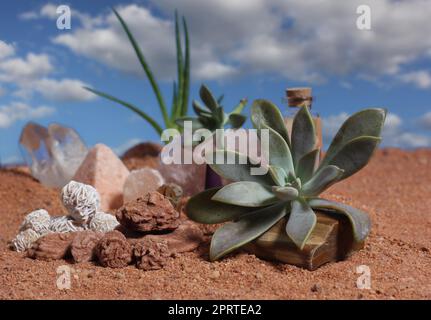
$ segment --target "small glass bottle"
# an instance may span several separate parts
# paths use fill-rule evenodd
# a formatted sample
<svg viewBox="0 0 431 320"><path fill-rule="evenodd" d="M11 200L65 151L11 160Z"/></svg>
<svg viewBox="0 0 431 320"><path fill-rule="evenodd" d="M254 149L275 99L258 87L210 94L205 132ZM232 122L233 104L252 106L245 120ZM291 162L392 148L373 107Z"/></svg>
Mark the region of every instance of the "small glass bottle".
<svg viewBox="0 0 431 320"><path fill-rule="evenodd" d="M296 88L286 88L286 95L288 106L293 112L288 112L285 117L285 122L290 135L291 133L292 126L294 114L298 111L293 109L304 107L308 107L311 111L313 97L312 96L312 89L309 87L300 87ZM322 140L322 135L321 120L319 114L313 114L313 119L315 124L316 136L316 147L320 149L320 156L321 158Z"/></svg>

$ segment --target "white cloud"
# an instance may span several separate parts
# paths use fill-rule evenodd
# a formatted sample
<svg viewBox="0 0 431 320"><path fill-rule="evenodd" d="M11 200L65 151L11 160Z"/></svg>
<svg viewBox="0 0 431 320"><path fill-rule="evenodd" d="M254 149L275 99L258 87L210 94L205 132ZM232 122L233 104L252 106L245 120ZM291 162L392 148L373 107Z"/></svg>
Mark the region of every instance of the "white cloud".
<svg viewBox="0 0 431 320"><path fill-rule="evenodd" d="M55 109L51 107L45 106L33 107L21 102L13 102L8 105L4 105L0 106L0 128L7 128L14 124L17 121L36 119L45 117L50 115L54 113Z"/></svg>
<svg viewBox="0 0 431 320"><path fill-rule="evenodd" d="M430 147L431 145L431 138L428 136L413 133L409 132L403 132L398 135L399 136L394 137L390 137L393 139L388 142L384 144L388 145L403 148L415 148Z"/></svg>
<svg viewBox="0 0 431 320"><path fill-rule="evenodd" d="M22 20L33 20L38 18L39 16L37 12L31 11L27 11L27 12L20 13L18 17Z"/></svg>
<svg viewBox="0 0 431 320"><path fill-rule="evenodd" d="M431 111L426 113L419 119L419 123L426 129L427 129L431 130Z"/></svg>
<svg viewBox="0 0 431 320"><path fill-rule="evenodd" d="M56 101L83 101L93 99L96 97L82 88L82 86L89 85L79 80L65 78L57 80L49 77L55 69L48 54L37 54L30 52L23 58L16 55L13 46L0 41L0 83L9 83L15 86L16 90L12 92L15 97L27 99L35 92L41 94L45 99ZM0 89L0 96L5 92Z"/></svg>
<svg viewBox="0 0 431 320"><path fill-rule="evenodd" d="M41 94L46 98L50 100L57 101L81 101L90 100L95 98L94 94L93 94L82 88L83 86L87 86L89 85L79 80L69 79L54 80L45 78L36 82L33 89Z"/></svg>
<svg viewBox="0 0 431 320"><path fill-rule="evenodd" d="M43 18L52 19L50 20L55 20L60 16L57 12L57 7L59 6L49 3L42 6L39 10L33 11L29 11L19 14L19 18L23 20L33 20ZM71 5L71 14L73 21L77 20L79 22L84 26L89 27L99 24L101 21L101 17L92 17L89 15L81 12L75 9Z"/></svg>
<svg viewBox="0 0 431 320"><path fill-rule="evenodd" d="M431 45L429 18L431 14L431 2L420 0L405 1L371 0L366 3L371 7L372 28L369 32L356 29L356 7L363 2L358 0L337 2L326 0L315 1L285 0L210 0L204 1L182 0L176 1L175 6L187 19L191 35L193 75L205 79L221 78L238 74L268 72L291 79L309 82L320 82L332 75L359 75L364 79L391 76L397 81L409 78L403 68L426 55ZM112 13L98 16L97 27L82 26L71 33L56 36L54 42L68 47L76 53L89 57L126 72L137 72L136 58L121 28ZM156 73L166 78L172 78L175 72L172 14L172 0L151 0L152 4L162 11L167 18L156 16L147 9L134 4L121 7L119 11L131 27ZM423 87L428 86L426 76L419 74L419 80L403 81Z"/></svg>
<svg viewBox="0 0 431 320"><path fill-rule="evenodd" d="M233 76L236 74L236 70L232 67L218 62L206 62L208 63L203 63L195 72L195 76L201 79L206 79L211 80L223 78Z"/></svg>
<svg viewBox="0 0 431 320"><path fill-rule="evenodd" d="M405 83L409 83L414 85L421 89L426 89L431 87L431 75L428 71L422 70L418 71L416 71L403 74L400 75L400 80Z"/></svg>
<svg viewBox="0 0 431 320"><path fill-rule="evenodd" d="M65 45L77 53L87 56L102 62L108 65L130 73L142 74L143 72L132 48L124 32L112 12L104 17L104 27L97 28L84 26L73 33L61 34L54 39L54 43ZM130 5L125 7L119 8L119 12L128 23L143 49L146 58L158 75L165 78L171 76L176 69L175 62L175 47L173 41L174 36L171 22L154 17L149 10L134 5Z"/></svg>
<svg viewBox="0 0 431 320"><path fill-rule="evenodd" d="M321 119L322 123L322 137L325 144L329 144L343 123L348 117L349 116L347 113L343 112L337 115L331 115L327 117L324 117Z"/></svg>
<svg viewBox="0 0 431 320"><path fill-rule="evenodd" d="M413 132L403 127L403 120L397 115L393 113L388 113L385 122L382 134L382 146L387 147L389 146L394 147L406 148L431 147L431 137ZM329 144L343 123L348 118L349 114L343 112L337 115L333 115L322 118L322 134L324 142L327 146Z"/></svg>
<svg viewBox="0 0 431 320"><path fill-rule="evenodd" d="M5 42L0 40L0 59L2 59L12 55L15 53L15 50L13 45L5 43Z"/></svg>
<svg viewBox="0 0 431 320"><path fill-rule="evenodd" d="M29 53L25 58L13 57L0 61L0 81L9 82L21 83L25 83L33 81L41 77L48 75L54 69L47 54L39 54Z"/></svg>

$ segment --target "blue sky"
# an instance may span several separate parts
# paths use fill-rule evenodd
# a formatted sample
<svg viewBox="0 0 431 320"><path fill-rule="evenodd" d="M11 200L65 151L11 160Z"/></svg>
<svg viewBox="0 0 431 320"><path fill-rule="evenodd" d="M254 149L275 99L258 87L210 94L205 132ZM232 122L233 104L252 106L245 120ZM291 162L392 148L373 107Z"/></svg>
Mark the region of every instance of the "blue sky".
<svg viewBox="0 0 431 320"><path fill-rule="evenodd" d="M185 0L109 1L71 1L67 2L17 1L0 3L0 158L3 163L20 161L18 142L20 131L27 121L35 121L44 125L56 122L75 128L89 146L102 142L119 152L135 142L160 139L149 125L129 111L82 90L81 86L86 84L127 100L141 107L161 122L161 117L153 94L119 25L109 8L114 5L130 25L158 78L166 100L170 101L172 81L175 77L173 15L175 8L188 19L191 41L192 75L191 98L197 98L200 84L205 83L218 95L224 93L227 110L245 96L250 100L264 98L271 100L287 112L283 99L285 87L312 86L315 99L313 111L323 116L325 141L330 138L347 115L364 107L381 106L389 110L384 136L384 145L406 148L431 147L431 21L431 2L419 0L407 1L368 1L371 11L371 30L358 30L356 8L363 1L237 0ZM72 30L58 30L56 26L56 7L62 4L68 4L72 11Z"/></svg>

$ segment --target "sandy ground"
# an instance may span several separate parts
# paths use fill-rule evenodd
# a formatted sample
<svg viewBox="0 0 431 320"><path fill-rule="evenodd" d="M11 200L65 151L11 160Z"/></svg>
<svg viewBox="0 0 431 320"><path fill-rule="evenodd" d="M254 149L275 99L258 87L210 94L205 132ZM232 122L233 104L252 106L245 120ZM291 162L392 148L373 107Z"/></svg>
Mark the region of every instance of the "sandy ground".
<svg viewBox="0 0 431 320"><path fill-rule="evenodd" d="M419 150L406 152L395 149L386 149L379 152L363 171L330 189L325 196L353 205L370 213L373 223L373 229L364 249L354 254L346 261L328 264L313 272L296 267L264 261L245 253L234 254L219 262L211 263L207 261L208 244L203 244L197 252L183 254L172 260L163 270L144 272L132 266L124 269L112 269L100 267L91 263L73 265L65 261L44 262L32 260L7 249L7 243L15 234L24 215L31 210L43 207L51 213L63 214L57 191L45 188L26 174L8 170L0 170L0 299L7 299L320 299L431 299L431 150ZM64 265L70 267L72 271L70 290L59 290L56 285L58 267ZM361 265L369 266L371 274L371 289L358 289L356 284L359 275L356 268Z"/></svg>

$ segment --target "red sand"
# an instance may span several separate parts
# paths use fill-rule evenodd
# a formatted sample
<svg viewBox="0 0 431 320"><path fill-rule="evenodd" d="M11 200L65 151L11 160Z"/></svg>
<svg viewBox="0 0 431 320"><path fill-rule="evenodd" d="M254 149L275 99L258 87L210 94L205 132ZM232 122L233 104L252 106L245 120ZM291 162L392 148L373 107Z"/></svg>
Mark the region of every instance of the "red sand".
<svg viewBox="0 0 431 320"><path fill-rule="evenodd" d="M52 214L63 214L57 191L44 187L24 173L8 170L0 170L0 299L7 299L225 299L431 299L431 150L420 150L409 152L392 149L386 149L378 153L364 170L347 180L331 188L325 196L353 205L369 213L373 222L373 228L364 250L356 253L346 261L326 265L313 272L292 266L263 261L250 254L241 253L232 255L222 261L211 263L207 260L208 244L202 245L198 251L179 255L162 270L145 272L132 266L122 269L110 269L87 263L73 265L63 260L51 262L35 261L7 249L7 241L13 238L25 213L38 208L45 208ZM74 268L70 290L59 290L56 286L57 275L56 270L61 264ZM356 269L360 264L369 266L371 273L371 290L358 289L356 283L358 276Z"/></svg>

